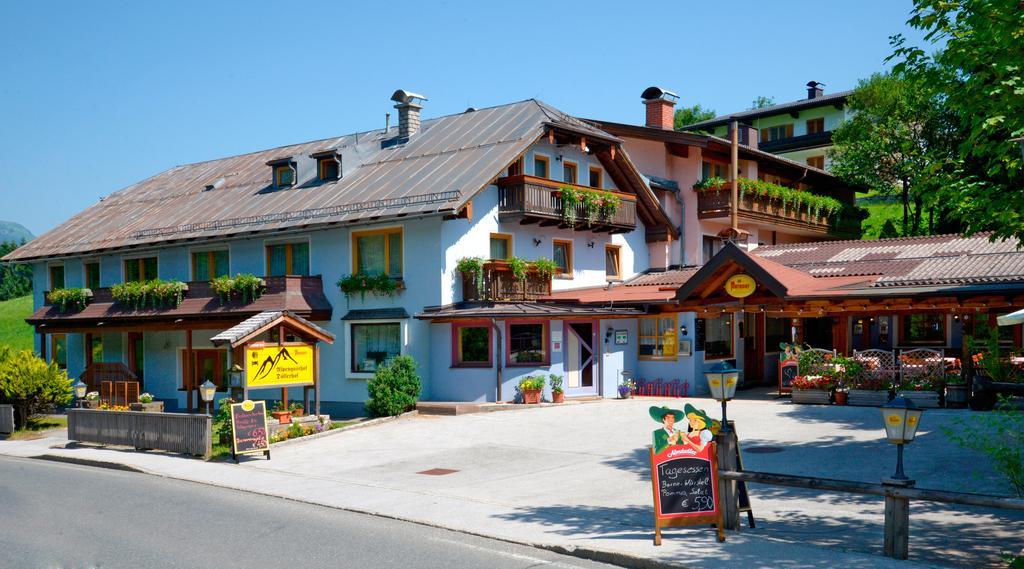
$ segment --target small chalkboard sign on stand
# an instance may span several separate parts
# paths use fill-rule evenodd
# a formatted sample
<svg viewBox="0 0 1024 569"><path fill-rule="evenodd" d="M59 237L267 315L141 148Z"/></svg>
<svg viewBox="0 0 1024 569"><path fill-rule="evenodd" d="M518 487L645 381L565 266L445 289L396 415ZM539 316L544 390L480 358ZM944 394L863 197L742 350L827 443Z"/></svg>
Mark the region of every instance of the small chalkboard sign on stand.
<svg viewBox="0 0 1024 569"><path fill-rule="evenodd" d="M230 415L232 430L232 458L237 464L239 455L263 453L269 461L270 454L265 402L246 400L241 403L231 404Z"/></svg>
<svg viewBox="0 0 1024 569"><path fill-rule="evenodd" d="M661 528L712 524L717 526L718 541L725 541L723 513L719 505L716 448L715 442L709 442L700 450L681 445L670 446L658 453L650 446L651 472L655 514L655 532L654 545L661 545Z"/></svg>
<svg viewBox="0 0 1024 569"><path fill-rule="evenodd" d="M797 359L780 360L779 365L779 394L791 393L793 380L798 376L799 364Z"/></svg>

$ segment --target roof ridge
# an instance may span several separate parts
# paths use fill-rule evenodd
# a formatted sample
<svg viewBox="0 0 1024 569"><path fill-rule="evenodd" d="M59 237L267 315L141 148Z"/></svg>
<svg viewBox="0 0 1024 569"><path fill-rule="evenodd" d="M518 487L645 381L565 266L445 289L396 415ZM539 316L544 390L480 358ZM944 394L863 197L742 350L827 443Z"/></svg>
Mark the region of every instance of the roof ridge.
<svg viewBox="0 0 1024 569"><path fill-rule="evenodd" d="M918 240L939 238L968 239L976 237L992 235L995 232L989 231L985 231L966 236L954 233L931 235L897 237L893 238L867 239L853 239L803 242L799 243L791 243L759 246L752 251L756 254L757 250L784 250L790 248L825 245L835 245L849 243L859 243L872 244L884 242L900 242Z"/></svg>
<svg viewBox="0 0 1024 569"><path fill-rule="evenodd" d="M791 263L787 263L786 266L795 267L810 265L820 265L862 263L889 262L943 259L965 257L979 257L993 255L1010 255L1015 253L1007 251L996 251L994 252L965 252L954 255L937 255L906 257L902 257L879 259L858 259L836 260L807 261Z"/></svg>
<svg viewBox="0 0 1024 569"><path fill-rule="evenodd" d="M791 106L803 104L812 104L813 101L826 101L837 98L850 96L856 89L848 89L826 94L810 99L805 98L779 103L764 107L749 109L718 115L712 118L686 125L684 127L690 127L704 125L708 125L735 117L747 115L754 115L769 114L777 110L783 110Z"/></svg>

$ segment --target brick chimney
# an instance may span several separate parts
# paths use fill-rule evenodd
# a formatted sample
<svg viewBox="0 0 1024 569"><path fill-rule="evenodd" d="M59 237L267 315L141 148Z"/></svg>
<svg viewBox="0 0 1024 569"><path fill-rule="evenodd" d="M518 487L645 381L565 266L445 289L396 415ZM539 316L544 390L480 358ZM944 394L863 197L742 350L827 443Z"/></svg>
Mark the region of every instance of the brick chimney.
<svg viewBox="0 0 1024 569"><path fill-rule="evenodd" d="M815 99L824 95L823 86L826 84L811 80L806 84L807 88L807 99Z"/></svg>
<svg viewBox="0 0 1024 569"><path fill-rule="evenodd" d="M397 103L394 107L399 110L398 123L399 132L398 135L399 139L407 140L419 132L420 124L420 112L422 106L419 102L427 100L425 96L399 89L393 93L391 100Z"/></svg>
<svg viewBox="0 0 1024 569"><path fill-rule="evenodd" d="M666 130L673 130L674 126L674 108L679 96L672 92L653 86L644 90L641 96L646 107L646 119L645 126L652 128L658 128Z"/></svg>

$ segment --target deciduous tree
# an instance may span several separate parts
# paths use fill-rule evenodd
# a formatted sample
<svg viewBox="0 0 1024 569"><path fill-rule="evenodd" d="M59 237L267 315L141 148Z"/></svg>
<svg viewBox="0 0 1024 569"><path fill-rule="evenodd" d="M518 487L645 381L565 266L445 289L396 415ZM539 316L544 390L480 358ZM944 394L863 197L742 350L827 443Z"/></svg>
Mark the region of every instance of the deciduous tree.
<svg viewBox="0 0 1024 569"><path fill-rule="evenodd" d="M713 118L716 116L715 110L703 108L699 103L692 106L680 108L675 111L674 118L674 129L678 131L685 129L683 127Z"/></svg>

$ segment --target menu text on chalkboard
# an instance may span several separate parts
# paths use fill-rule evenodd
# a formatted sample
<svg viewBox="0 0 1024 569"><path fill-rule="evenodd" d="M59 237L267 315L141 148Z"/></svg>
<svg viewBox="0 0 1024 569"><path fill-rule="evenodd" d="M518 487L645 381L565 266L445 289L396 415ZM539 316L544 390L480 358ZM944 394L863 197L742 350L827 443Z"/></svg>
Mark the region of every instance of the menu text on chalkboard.
<svg viewBox="0 0 1024 569"><path fill-rule="evenodd" d="M705 351L706 337L706 320L702 318L697 318L695 321L695 351Z"/></svg>
<svg viewBox="0 0 1024 569"><path fill-rule="evenodd" d="M265 402L247 400L243 402L231 405L232 447L232 454L237 463L237 455L251 453L264 453L269 460L269 443Z"/></svg>

